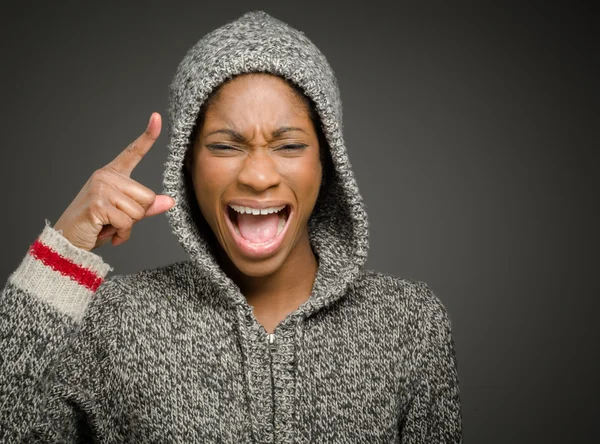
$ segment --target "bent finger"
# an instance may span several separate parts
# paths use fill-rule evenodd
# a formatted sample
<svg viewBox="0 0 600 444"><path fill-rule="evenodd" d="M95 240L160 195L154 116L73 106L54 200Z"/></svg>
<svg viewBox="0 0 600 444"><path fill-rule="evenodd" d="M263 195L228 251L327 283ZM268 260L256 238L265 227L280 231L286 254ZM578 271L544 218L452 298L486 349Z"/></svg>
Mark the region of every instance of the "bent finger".
<svg viewBox="0 0 600 444"><path fill-rule="evenodd" d="M175 204L175 200L169 196L163 195L157 195L153 203L146 209L145 216L148 217L154 216L162 213L172 208Z"/></svg>
<svg viewBox="0 0 600 444"><path fill-rule="evenodd" d="M134 223L141 220L145 217L146 209L137 202L125 194L122 193L117 190L113 190L107 197L110 203L115 207L120 210L128 216Z"/></svg>

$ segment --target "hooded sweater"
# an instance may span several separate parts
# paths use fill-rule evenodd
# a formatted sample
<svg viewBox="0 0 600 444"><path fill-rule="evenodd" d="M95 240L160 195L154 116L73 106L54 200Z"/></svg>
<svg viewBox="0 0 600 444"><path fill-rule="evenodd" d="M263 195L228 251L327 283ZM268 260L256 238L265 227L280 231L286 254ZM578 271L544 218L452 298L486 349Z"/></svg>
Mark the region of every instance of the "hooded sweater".
<svg viewBox="0 0 600 444"><path fill-rule="evenodd" d="M164 174L164 193L176 199L176 205L166 213L171 229L190 259L159 268L143 270L129 275L106 275L114 269L96 253L75 247L48 221L2 289L0 300L0 442L55 443L94 442L184 443L195 442L257 443L461 443L462 426L457 363L448 310L426 283L367 270L368 230L367 213L350 164L342 132L342 108L337 80L325 57L304 33L262 11L251 11L201 37L180 62L169 89L168 122L168 154ZM319 265L310 297L278 324L273 334L268 334L237 285L219 268L205 225L198 223L193 191L184 181L184 158L202 103L217 86L237 74L266 71L299 86L316 106L333 165L328 191L319 198L309 220L309 239Z"/></svg>

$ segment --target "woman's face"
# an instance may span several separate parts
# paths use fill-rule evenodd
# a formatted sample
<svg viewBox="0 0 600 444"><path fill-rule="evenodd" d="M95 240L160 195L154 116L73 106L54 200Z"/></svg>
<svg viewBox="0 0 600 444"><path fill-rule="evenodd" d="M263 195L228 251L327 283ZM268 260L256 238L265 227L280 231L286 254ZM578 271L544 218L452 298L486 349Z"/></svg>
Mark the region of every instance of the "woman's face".
<svg viewBox="0 0 600 444"><path fill-rule="evenodd" d="M195 193L201 212L214 233L220 245L237 269L247 276L267 276L275 272L288 260L308 246L308 221L315 204L321 183L322 166L320 162L318 138L307 109L295 92L283 79L272 75L252 73L238 76L223 85L217 98L207 109L203 126L199 130L194 146L191 176Z"/></svg>

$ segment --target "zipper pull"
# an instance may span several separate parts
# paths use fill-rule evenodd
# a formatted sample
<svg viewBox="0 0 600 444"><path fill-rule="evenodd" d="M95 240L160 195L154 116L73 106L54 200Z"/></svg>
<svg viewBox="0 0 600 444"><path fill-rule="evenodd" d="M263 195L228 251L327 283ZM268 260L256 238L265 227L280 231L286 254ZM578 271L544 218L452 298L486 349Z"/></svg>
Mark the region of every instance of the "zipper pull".
<svg viewBox="0 0 600 444"><path fill-rule="evenodd" d="M273 333L267 333L267 338L269 343L272 344L274 342L275 338L275 334Z"/></svg>

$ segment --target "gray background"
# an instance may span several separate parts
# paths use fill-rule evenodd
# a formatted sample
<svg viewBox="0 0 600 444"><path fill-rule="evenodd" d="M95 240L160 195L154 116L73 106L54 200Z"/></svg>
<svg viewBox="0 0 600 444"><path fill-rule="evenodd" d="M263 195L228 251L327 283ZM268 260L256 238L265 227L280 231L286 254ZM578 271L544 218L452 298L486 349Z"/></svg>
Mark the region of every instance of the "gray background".
<svg viewBox="0 0 600 444"><path fill-rule="evenodd" d="M304 31L326 55L339 79L344 106L346 142L371 221L369 268L429 283L451 314L459 369L466 443L587 442L597 439L599 354L598 348L598 202L599 130L598 47L592 45L598 17L587 7L500 3L483 5L408 2L387 6L358 2L338 8L326 2L171 2L143 2L19 3L2 12L2 36L2 136L0 188L4 190L0 228L3 234L0 278L6 281L43 227L45 218L55 222L94 170L105 165L143 130L152 111L163 114L163 134L131 176L160 193L166 150L166 106L168 85L185 51L207 32L251 9L262 9ZM129 242L116 248L107 244L97 251L122 275L188 258L171 232L164 214L138 223Z"/></svg>

